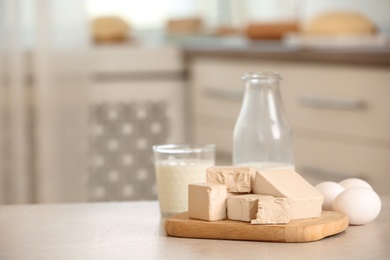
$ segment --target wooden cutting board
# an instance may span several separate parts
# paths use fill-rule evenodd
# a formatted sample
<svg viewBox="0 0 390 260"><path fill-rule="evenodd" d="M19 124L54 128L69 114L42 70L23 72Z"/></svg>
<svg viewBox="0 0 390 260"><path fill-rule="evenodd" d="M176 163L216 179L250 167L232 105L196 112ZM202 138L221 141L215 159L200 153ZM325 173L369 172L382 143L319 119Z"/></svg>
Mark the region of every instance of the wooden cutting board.
<svg viewBox="0 0 390 260"><path fill-rule="evenodd" d="M164 226L168 236L191 238L222 239L233 240L265 241L272 242L307 242L316 241L326 237L340 233L347 229L349 222L347 215L340 212L330 211L323 211L320 218L292 221L288 224L272 225L254 225L245 222L226 220L210 222L200 220L190 219L187 212L172 216L166 219Z"/></svg>

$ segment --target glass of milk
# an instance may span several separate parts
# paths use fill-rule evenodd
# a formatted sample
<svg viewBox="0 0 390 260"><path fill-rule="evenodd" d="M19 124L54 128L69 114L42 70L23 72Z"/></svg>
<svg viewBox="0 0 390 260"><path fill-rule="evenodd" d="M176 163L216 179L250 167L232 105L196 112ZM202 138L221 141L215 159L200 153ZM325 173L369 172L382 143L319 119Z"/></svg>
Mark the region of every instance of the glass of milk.
<svg viewBox="0 0 390 260"><path fill-rule="evenodd" d="M165 144L163 145L155 145L153 146L157 187L157 193L162 217L167 217L178 213L188 211L188 185L192 183L199 183L206 182L206 169L215 165L215 144Z"/></svg>

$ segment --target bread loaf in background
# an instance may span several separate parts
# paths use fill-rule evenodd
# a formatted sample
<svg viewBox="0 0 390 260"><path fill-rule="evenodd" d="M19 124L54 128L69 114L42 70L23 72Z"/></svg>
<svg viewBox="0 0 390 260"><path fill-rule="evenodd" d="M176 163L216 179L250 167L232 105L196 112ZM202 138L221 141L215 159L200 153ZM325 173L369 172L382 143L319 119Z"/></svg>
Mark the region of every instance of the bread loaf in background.
<svg viewBox="0 0 390 260"><path fill-rule="evenodd" d="M374 23L367 17L362 14L356 12L344 11L336 11L322 14L316 17L305 25L304 32L305 34L316 35L334 36L349 35L371 35L377 32L376 27Z"/></svg>
<svg viewBox="0 0 390 260"><path fill-rule="evenodd" d="M166 31L170 34L197 34L202 33L203 29L203 22L201 18L197 17L188 17L186 18L174 18L168 19L167 23L166 24Z"/></svg>
<svg viewBox="0 0 390 260"><path fill-rule="evenodd" d="M101 17L97 18L92 21L91 27L93 38L96 42L119 42L127 40L129 36L130 30L130 25L119 17L113 17Z"/></svg>
<svg viewBox="0 0 390 260"><path fill-rule="evenodd" d="M299 31L299 26L298 22L282 22L266 23L254 22L248 24L245 29L245 34L249 39L258 40L262 39L273 40L277 40L282 39L284 35L291 32L295 32Z"/></svg>

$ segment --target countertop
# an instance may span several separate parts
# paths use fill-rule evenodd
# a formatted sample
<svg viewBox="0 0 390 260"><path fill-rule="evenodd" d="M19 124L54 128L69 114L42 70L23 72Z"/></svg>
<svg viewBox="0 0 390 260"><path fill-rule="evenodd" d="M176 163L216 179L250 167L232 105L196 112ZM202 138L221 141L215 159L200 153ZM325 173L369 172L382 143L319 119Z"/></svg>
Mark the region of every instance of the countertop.
<svg viewBox="0 0 390 260"><path fill-rule="evenodd" d="M167 237L163 229L164 219L160 218L158 205L157 201L141 202L102 203L34 205L5 205L0 207L0 259L132 259L300 259L371 259L390 259L390 196L382 197L382 212L376 220L364 226L351 226L343 233L314 242L306 243L280 243L195 239Z"/></svg>
<svg viewBox="0 0 390 260"><path fill-rule="evenodd" d="M314 62L347 64L351 65L390 66L390 45L371 47L354 46L350 47L344 46L339 47L329 46L312 47L291 45L286 44L281 41L262 41L230 40L216 40L188 42L182 45L183 50L187 58L197 57L201 56L214 57L244 58L249 59L272 60L279 60L295 62L299 61Z"/></svg>

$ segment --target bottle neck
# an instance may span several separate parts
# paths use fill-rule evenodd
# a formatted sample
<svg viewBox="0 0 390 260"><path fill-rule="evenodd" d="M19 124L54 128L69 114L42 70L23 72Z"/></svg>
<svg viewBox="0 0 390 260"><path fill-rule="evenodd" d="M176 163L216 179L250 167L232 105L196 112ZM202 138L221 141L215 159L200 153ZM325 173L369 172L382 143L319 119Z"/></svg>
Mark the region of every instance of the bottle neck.
<svg viewBox="0 0 390 260"><path fill-rule="evenodd" d="M261 73L246 73L242 78L245 82L245 94L246 92L245 98L254 99L259 99L263 102L272 102L272 100L279 101L274 104L276 105L281 102L279 83L281 79L278 73L268 72Z"/></svg>
<svg viewBox="0 0 390 260"><path fill-rule="evenodd" d="M245 86L245 93L243 103L243 110L252 111L245 114L249 116L266 118L270 117L275 120L279 115L283 109L282 107L282 103L279 84L279 81L274 81L270 82L265 80L247 80Z"/></svg>
<svg viewBox="0 0 390 260"><path fill-rule="evenodd" d="M256 80L246 80L245 86L246 92L250 92L269 93L273 92L271 93L279 94L280 90L279 85L279 81L274 81Z"/></svg>

